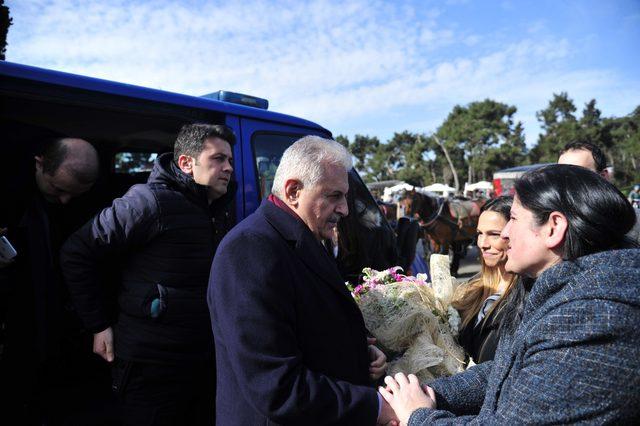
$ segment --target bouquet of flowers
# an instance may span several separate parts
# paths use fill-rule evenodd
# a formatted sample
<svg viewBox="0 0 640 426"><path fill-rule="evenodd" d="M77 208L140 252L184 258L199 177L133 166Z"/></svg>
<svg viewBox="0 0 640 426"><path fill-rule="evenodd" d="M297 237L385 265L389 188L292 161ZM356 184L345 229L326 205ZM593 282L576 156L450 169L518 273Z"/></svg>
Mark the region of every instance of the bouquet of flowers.
<svg viewBox="0 0 640 426"><path fill-rule="evenodd" d="M438 377L451 375L464 370L465 351L455 342L460 320L458 313L450 304L453 294L454 279L449 273L448 256L432 254L430 260L431 282L427 282L427 274L419 274L414 277L401 274L402 269L398 266L381 272L366 267L363 271L363 282L351 289L353 296L361 310L367 327L382 347L398 356L389 363L388 374L399 372L416 374L423 382L428 382Z"/></svg>

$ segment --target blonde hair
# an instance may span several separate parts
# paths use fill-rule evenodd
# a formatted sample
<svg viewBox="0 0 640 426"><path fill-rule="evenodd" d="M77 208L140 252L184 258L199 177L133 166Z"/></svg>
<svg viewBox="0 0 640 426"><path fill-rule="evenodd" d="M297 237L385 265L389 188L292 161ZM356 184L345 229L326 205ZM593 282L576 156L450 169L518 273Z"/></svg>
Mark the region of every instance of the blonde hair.
<svg viewBox="0 0 640 426"><path fill-rule="evenodd" d="M500 276L498 267L488 267L481 257L481 271L479 276L460 286L455 290L452 306L459 311L461 318L461 327L466 327L477 315L486 299L493 294L497 294L500 284ZM518 278L516 274L513 273L503 293L500 297L490 308L485 317L489 317L492 312L498 312L503 306L503 302L513 288Z"/></svg>

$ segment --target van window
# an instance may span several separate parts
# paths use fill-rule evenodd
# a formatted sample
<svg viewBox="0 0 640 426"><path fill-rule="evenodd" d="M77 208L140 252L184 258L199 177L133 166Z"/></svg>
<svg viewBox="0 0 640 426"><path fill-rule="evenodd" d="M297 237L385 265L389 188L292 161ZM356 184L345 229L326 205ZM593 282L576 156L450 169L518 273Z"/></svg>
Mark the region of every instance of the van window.
<svg viewBox="0 0 640 426"><path fill-rule="evenodd" d="M297 140L305 135L274 133L265 133L259 132L254 134L253 139L254 156L256 163L256 167L260 197L262 199L270 194L276 169L285 150Z"/></svg>
<svg viewBox="0 0 640 426"><path fill-rule="evenodd" d="M265 198L271 191L276 170L283 154L286 149L303 135L264 133L256 133L253 138L253 142L257 173L261 199ZM378 226L382 223L382 219L380 211L375 201L366 187L354 169L352 169L349 176L350 194L354 201L354 205L358 218L364 225L369 227Z"/></svg>
<svg viewBox="0 0 640 426"><path fill-rule="evenodd" d="M115 154L114 163L114 172L118 174L131 174L149 172L152 170L154 162L158 155L158 153L141 152L119 152Z"/></svg>

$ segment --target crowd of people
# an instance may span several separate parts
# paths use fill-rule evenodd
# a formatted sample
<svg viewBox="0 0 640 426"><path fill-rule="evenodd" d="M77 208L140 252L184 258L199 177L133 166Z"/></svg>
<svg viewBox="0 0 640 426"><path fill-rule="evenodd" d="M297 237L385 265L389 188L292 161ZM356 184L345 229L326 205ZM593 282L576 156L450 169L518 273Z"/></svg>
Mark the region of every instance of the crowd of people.
<svg viewBox="0 0 640 426"><path fill-rule="evenodd" d="M98 155L86 140L57 138L35 157L34 172L20 199L1 211L0 226L21 255L0 264L2 343L0 366L4 387L11 391L0 400L3 414L27 424L226 425L280 424L407 425L439 424L586 423L631 423L640 416L640 291L639 210L608 180L604 155L593 145L578 142L564 148L557 164L530 171L516 181L514 195L498 197L483 205L477 228L481 273L457 288L453 304L462 318L459 342L469 355L469 368L463 373L422 384L410 373L385 377L387 357L367 330L332 253L324 243L335 238L337 224L350 213L347 198L352 157L338 142L314 136L303 137L285 150L275 174L272 191L256 211L234 227L233 132L223 125L187 124L178 132L173 153L159 155L147 183L136 185L77 230L59 229L66 202L90 190L98 175ZM75 341L89 344L66 345L64 336L55 336L52 320L77 323ZM94 373L108 368L112 378L98 381ZM72 370L78 377L62 376Z"/></svg>

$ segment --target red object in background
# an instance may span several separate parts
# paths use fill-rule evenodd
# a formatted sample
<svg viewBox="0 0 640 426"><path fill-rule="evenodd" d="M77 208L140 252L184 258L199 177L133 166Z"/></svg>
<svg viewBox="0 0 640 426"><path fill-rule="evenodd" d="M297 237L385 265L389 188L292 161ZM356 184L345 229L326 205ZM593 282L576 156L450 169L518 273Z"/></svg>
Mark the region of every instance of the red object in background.
<svg viewBox="0 0 640 426"><path fill-rule="evenodd" d="M499 179L494 179L493 182L494 193L496 197L502 195L502 189L501 180Z"/></svg>
<svg viewBox="0 0 640 426"><path fill-rule="evenodd" d="M525 173L553 163L541 163L537 164L518 166L493 172L493 183L495 194L496 196L505 195L514 195L515 191L514 184L515 180L517 179Z"/></svg>

